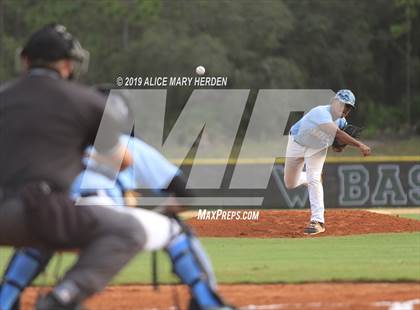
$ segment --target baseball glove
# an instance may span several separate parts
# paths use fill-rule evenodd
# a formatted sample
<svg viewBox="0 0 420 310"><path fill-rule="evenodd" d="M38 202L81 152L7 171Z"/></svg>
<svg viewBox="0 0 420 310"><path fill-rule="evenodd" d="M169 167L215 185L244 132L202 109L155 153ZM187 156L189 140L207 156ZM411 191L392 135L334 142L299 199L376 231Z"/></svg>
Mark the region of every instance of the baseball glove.
<svg viewBox="0 0 420 310"><path fill-rule="evenodd" d="M364 128L360 127L354 125L348 124L342 130L354 138L357 139L359 138L363 129ZM341 143L336 137L333 142L332 146L334 150L339 152L343 150L343 148L348 144Z"/></svg>

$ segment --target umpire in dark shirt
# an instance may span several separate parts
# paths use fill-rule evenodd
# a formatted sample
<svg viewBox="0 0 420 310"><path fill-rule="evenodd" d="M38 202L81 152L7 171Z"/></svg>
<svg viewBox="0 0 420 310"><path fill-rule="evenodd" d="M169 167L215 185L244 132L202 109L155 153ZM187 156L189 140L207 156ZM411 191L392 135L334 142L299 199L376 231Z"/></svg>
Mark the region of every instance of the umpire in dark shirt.
<svg viewBox="0 0 420 310"><path fill-rule="evenodd" d="M82 159L85 148L92 144L107 159L121 165L122 169L131 163L131 157L118 142L120 125L113 114L105 108L106 99L96 92L69 80L85 69L88 54L62 25L53 24L44 27L33 34L25 45L21 55L26 68L26 74L17 80L3 86L0 92L0 245L23 246L35 246L49 249L80 248L79 259L49 295L39 298L36 308L40 310L81 309L81 301L104 288L114 275L141 249L145 241L144 232L136 219L127 214L99 206L85 206L75 207L71 201L66 201L70 185L82 169ZM102 134L96 137L100 123L105 125Z"/></svg>

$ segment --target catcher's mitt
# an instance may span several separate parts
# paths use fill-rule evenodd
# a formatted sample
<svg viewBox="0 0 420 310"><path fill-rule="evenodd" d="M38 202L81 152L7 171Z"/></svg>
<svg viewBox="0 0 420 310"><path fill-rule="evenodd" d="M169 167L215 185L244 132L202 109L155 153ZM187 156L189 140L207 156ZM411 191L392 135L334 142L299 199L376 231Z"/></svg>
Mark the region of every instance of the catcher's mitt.
<svg viewBox="0 0 420 310"><path fill-rule="evenodd" d="M348 124L342 130L354 138L357 139L359 138L361 133L363 129L364 128L360 127L354 125ZM344 148L347 144L342 143L336 138L335 138L332 145L333 148L339 150Z"/></svg>

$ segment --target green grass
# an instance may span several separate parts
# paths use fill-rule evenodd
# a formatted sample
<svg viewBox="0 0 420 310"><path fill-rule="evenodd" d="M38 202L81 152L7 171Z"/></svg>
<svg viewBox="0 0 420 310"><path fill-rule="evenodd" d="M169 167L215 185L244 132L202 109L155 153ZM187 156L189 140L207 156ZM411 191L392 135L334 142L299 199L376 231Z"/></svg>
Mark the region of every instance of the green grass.
<svg viewBox="0 0 420 310"><path fill-rule="evenodd" d="M420 220L420 214L399 214L399 217L408 218L419 220Z"/></svg>
<svg viewBox="0 0 420 310"><path fill-rule="evenodd" d="M203 242L212 258L219 282L224 283L277 283L282 282L291 283L321 281L420 281L420 233L402 233L400 234L377 234L342 237L329 237L296 239L282 238L274 239L222 238L203 238ZM132 261L114 280L113 284L150 283L150 254L141 254ZM164 253L159 253L159 277L161 282L174 282L178 281L170 273L170 266ZM70 254L65 254L63 261L63 269L75 258ZM0 253L0 263L4 265L8 251L3 249ZM54 263L50 265L49 274L53 273Z"/></svg>

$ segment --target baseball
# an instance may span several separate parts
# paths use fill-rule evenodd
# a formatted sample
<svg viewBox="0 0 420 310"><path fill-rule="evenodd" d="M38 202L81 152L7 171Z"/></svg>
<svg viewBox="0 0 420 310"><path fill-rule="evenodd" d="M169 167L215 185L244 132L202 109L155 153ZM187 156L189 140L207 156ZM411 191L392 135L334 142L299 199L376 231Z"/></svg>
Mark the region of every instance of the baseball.
<svg viewBox="0 0 420 310"><path fill-rule="evenodd" d="M201 76L205 74L205 67L201 66L197 66L196 70L196 74Z"/></svg>

